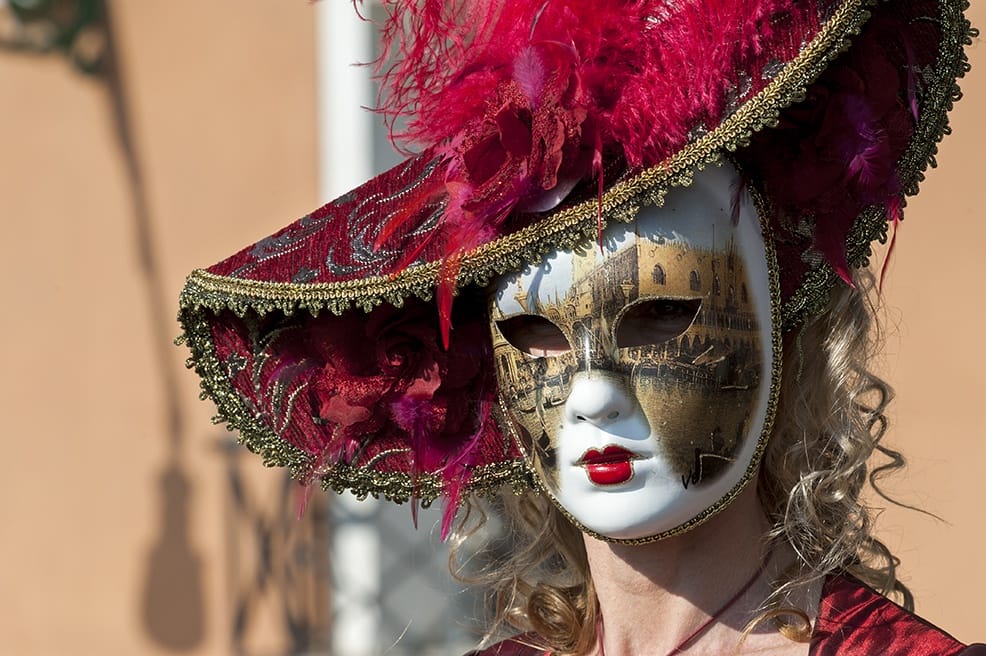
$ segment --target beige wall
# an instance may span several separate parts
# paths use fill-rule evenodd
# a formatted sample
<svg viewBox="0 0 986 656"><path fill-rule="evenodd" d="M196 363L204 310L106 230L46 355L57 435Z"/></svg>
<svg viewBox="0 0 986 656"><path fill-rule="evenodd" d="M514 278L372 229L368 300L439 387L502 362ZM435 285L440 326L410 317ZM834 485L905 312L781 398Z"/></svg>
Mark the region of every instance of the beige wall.
<svg viewBox="0 0 986 656"><path fill-rule="evenodd" d="M155 248L164 277L161 298L148 298L138 263L127 179L115 144L103 86L73 74L63 59L0 54L0 212L4 227L1 292L5 301L2 352L3 466L0 513L0 653L24 655L170 654L163 644L188 645L192 654L229 654L222 515L224 462L216 444L227 432L210 424L214 408L197 400L197 382L183 367L186 351L172 347L177 296L188 270L214 261L309 210L316 204L313 7L303 0L142 0L114 3L139 150L144 162ZM161 477L169 463L162 369L156 357L162 347L178 384L184 414L179 468L191 481L187 507L166 509ZM148 321L154 303L163 303L165 325L155 332ZM256 474L270 475L254 460Z"/></svg>
<svg viewBox="0 0 986 656"><path fill-rule="evenodd" d="M909 461L908 473L887 485L897 499L939 515L943 522L900 508L890 508L879 521L880 532L903 560L903 578L916 593L918 611L952 631L959 639L986 641L986 617L982 595L986 587L986 387L986 341L982 337L986 319L986 275L982 269L986 256L986 179L983 161L983 118L986 114L986 45L981 38L967 51L974 69L962 87L966 95L952 114L953 135L940 145L940 168L930 171L920 194L909 202L891 263L886 290L887 323L886 372L897 393L887 443L898 447ZM986 4L974 1L968 15L975 25L986 26Z"/></svg>
<svg viewBox="0 0 986 656"><path fill-rule="evenodd" d="M161 479L170 459L158 336L178 333L170 320L185 272L210 263L304 213L316 203L313 22L309 3L274 0L146 0L115 3L139 149L145 168L153 232L163 278L162 298L149 298L138 267L129 196L101 85L72 74L62 60L0 54L0 209L5 233L0 284L5 301L3 339L0 347L4 469L0 480L0 633L5 654L169 654L166 644L186 644L193 655L229 653L223 558L223 460L215 446L226 431L210 427L211 406L196 400L196 382L182 368L184 351L166 347L167 367L178 380L184 418L177 466L191 481L187 506L166 514ZM944 516L947 524L895 509L882 516L881 529L904 559L904 574L919 596L919 609L964 639L986 639L978 592L986 588L982 500L986 491L985 351L979 327L986 324L981 266L986 226L978 215L986 196L978 150L984 142L975 121L986 111L986 76L973 74L954 120L957 135L942 146L942 167L931 173L923 194L911 204L898 244L887 294L898 327L892 330L886 368L899 393L890 439L911 458L909 475L890 486L898 497ZM161 546L178 544L188 587L161 592ZM151 326L154 303L165 304L166 326ZM986 53L978 43L969 54L986 69ZM986 25L986 8L977 4L972 15ZM254 458L256 475L268 480Z"/></svg>

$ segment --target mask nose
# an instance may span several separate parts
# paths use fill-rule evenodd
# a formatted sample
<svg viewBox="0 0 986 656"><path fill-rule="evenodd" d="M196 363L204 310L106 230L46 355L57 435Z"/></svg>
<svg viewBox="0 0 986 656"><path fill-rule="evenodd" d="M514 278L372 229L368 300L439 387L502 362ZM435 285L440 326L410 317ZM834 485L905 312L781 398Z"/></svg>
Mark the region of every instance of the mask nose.
<svg viewBox="0 0 986 656"><path fill-rule="evenodd" d="M630 393L622 376L602 376L596 374L592 377L579 377L574 381L565 406L565 415L567 422L571 425L586 423L602 428L608 425L628 419L634 412L637 406L635 397Z"/></svg>

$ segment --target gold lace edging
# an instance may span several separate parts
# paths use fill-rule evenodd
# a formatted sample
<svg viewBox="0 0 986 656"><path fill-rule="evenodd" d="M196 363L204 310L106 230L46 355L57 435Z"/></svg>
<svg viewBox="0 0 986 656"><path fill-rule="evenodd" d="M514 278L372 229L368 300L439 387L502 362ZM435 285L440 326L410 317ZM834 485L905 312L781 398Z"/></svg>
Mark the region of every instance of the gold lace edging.
<svg viewBox="0 0 986 656"><path fill-rule="evenodd" d="M423 507L428 507L441 495L444 487L439 474L426 474L415 479L408 474L392 472L382 472L367 468L360 468L339 464L321 475L322 488L340 493L349 490L360 499L370 496L376 498L383 497L398 504L414 500L420 502ZM528 489L531 485L528 469L522 460L516 459L489 464L473 470L467 489L477 494L491 496L499 491L505 484L515 489Z"/></svg>

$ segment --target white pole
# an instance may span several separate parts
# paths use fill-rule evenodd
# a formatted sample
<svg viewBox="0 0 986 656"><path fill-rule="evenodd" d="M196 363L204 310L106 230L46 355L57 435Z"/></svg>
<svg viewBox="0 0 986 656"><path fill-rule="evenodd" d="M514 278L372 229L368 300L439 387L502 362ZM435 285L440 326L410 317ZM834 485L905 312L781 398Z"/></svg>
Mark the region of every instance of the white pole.
<svg viewBox="0 0 986 656"><path fill-rule="evenodd" d="M369 62L372 57L373 30L371 25L359 19L351 3L334 0L326 0L316 5L316 58L318 111L319 187L322 202L328 202L372 177L372 115L364 107L371 107L375 101L370 68L366 66L354 66L353 62ZM350 494L333 499L333 534L332 541L333 611L332 640L334 656L371 656L379 651L380 615L378 601L380 594L380 551L379 536L372 521L377 502L372 498L358 503Z"/></svg>
<svg viewBox="0 0 986 656"><path fill-rule="evenodd" d="M371 77L371 67L356 64L372 61L374 32L371 23L360 20L350 2L326 1L316 4L316 37L319 159L319 190L325 203L369 179L373 174L372 150L373 116L366 108L374 105L376 100Z"/></svg>

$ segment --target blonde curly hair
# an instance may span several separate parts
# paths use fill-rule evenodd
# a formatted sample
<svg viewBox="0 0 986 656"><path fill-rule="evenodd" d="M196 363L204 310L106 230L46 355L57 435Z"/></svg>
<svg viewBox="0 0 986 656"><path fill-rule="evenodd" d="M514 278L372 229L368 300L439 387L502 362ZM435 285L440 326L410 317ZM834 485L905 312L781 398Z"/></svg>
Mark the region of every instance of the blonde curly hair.
<svg viewBox="0 0 986 656"><path fill-rule="evenodd" d="M868 480L880 495L877 479L904 466L901 455L880 443L887 429L885 410L894 395L890 387L869 369L880 340L876 327L872 273L861 271L855 289L840 285L831 291L827 309L787 337L777 419L759 470L758 496L771 526L766 538L769 545L789 544L798 558L778 582L748 630L765 619L775 618L781 631L793 640L806 641L812 631L805 611L784 606L788 594L836 572L848 572L885 594L896 594L907 608L914 606L909 591L896 579L897 558L872 533L872 511L861 497ZM518 495L508 490L490 502L471 500L453 539L452 571L469 582L488 586L493 623L486 639L517 631L536 634L553 653L574 655L587 653L596 645L597 603L581 534L543 495ZM458 562L466 544L481 533L488 535L492 517L500 526L487 540L483 553L487 562L479 571L465 574ZM886 456L886 462L874 467L869 461L876 450Z"/></svg>

